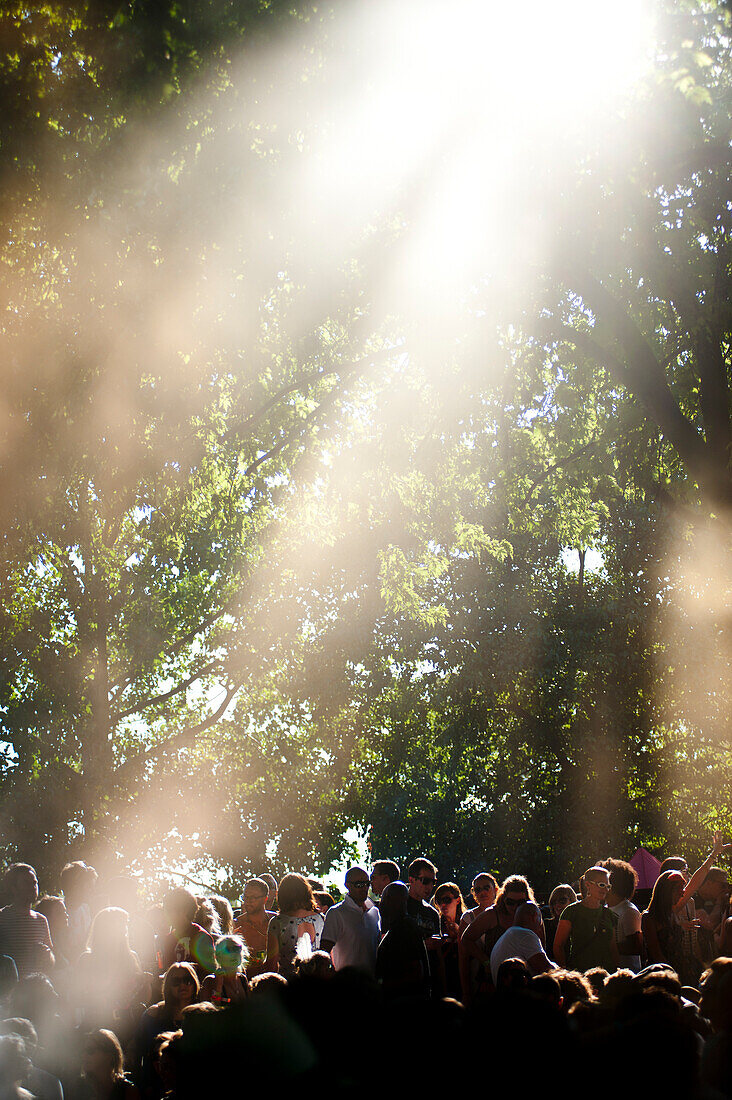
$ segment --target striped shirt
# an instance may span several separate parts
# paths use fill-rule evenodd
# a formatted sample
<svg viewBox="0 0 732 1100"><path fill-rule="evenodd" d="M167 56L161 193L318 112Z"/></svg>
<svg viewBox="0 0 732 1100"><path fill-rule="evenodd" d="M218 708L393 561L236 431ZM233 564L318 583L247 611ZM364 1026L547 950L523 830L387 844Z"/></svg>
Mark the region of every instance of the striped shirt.
<svg viewBox="0 0 732 1100"><path fill-rule="evenodd" d="M40 943L52 950L52 944L47 919L42 914L12 905L9 905L0 910L0 954L9 955L14 959L20 978L38 969L44 969L44 962L38 949Z"/></svg>

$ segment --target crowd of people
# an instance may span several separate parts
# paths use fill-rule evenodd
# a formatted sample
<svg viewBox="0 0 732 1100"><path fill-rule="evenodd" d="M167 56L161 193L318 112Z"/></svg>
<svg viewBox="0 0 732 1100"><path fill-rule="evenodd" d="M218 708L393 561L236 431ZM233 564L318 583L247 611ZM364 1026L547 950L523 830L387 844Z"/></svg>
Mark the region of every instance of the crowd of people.
<svg viewBox="0 0 732 1100"><path fill-rule="evenodd" d="M692 874L681 856L666 859L643 910L634 902L638 878L631 864L616 858L599 859L575 884L559 883L541 905L525 875L511 874L500 883L488 870L474 876L467 898L456 881L442 880L429 857L415 857L404 871L390 858L347 870L341 901L318 880L290 872L277 881L266 872L246 882L238 908L223 896L174 887L155 904L143 904L135 880L121 875L103 882L92 867L77 860L61 872L59 894L40 897L34 867L18 862L5 870L0 925L0 1096L45 1100L185 1100L287 1085L461 1088L477 1079L492 1088L547 1088L550 1066L568 1071L561 1091L608 1094L629 1086L656 1090L673 1087L697 1096L732 1096L732 922L729 878L717 861L728 848L717 833L708 857Z"/></svg>

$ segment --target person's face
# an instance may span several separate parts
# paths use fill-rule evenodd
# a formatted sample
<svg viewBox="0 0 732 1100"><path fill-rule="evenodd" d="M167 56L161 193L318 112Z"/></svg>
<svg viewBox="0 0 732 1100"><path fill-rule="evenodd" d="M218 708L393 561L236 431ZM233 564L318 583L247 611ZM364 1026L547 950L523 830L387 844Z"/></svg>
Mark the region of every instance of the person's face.
<svg viewBox="0 0 732 1100"><path fill-rule="evenodd" d="M600 872L595 872L592 876L585 879L585 886L587 898L597 902L604 902L610 887L609 878L608 874L601 875Z"/></svg>
<svg viewBox="0 0 732 1100"><path fill-rule="evenodd" d="M382 872L373 871L370 879L372 891L376 896L380 896L390 881L389 876Z"/></svg>
<svg viewBox="0 0 732 1100"><path fill-rule="evenodd" d="M33 906L38 899L39 892L37 878L34 872L30 871L23 871L16 874L13 882L12 893L16 904Z"/></svg>
<svg viewBox="0 0 732 1100"><path fill-rule="evenodd" d="M417 877L409 876L409 889L412 896L418 899L427 901L431 897L436 885L436 878L430 869L424 868Z"/></svg>
<svg viewBox="0 0 732 1100"><path fill-rule="evenodd" d="M103 1081L111 1077L113 1069L113 1064L108 1052L91 1046L86 1048L83 1060L83 1071L85 1076L96 1081Z"/></svg>
<svg viewBox="0 0 732 1100"><path fill-rule="evenodd" d="M184 1007L193 1003L195 995L195 985L191 980L189 976L182 974L175 974L171 979L170 986L172 998L179 1007Z"/></svg>
<svg viewBox="0 0 732 1100"><path fill-rule="evenodd" d="M241 966L242 960L241 950L238 948L229 949L226 944L220 944L216 946L216 962L219 969L227 974L235 974Z"/></svg>
<svg viewBox="0 0 732 1100"><path fill-rule="evenodd" d="M349 895L358 905L363 906L368 896L369 880L365 872L359 871L347 877L345 884Z"/></svg>
<svg viewBox="0 0 732 1100"><path fill-rule="evenodd" d="M558 919L565 908L570 904L571 904L573 899L566 895L561 895L553 901L551 906L554 917Z"/></svg>
<svg viewBox="0 0 732 1100"><path fill-rule="evenodd" d="M506 991L526 988L529 983L529 976L524 968L516 966L505 968L501 975L500 984L499 988Z"/></svg>
<svg viewBox="0 0 732 1100"><path fill-rule="evenodd" d="M526 891L518 888L512 888L504 893L503 898L503 905L512 918L515 919L516 910L520 905L529 900Z"/></svg>
<svg viewBox="0 0 732 1100"><path fill-rule="evenodd" d="M489 879L477 879L473 886L473 894L476 899L479 906L486 908L494 904L496 895L496 889Z"/></svg>
<svg viewBox="0 0 732 1100"><path fill-rule="evenodd" d="M435 904L441 915L455 922L458 902L458 898L450 891L445 891L435 898Z"/></svg>
<svg viewBox="0 0 732 1100"><path fill-rule="evenodd" d="M265 909L268 897L268 893L262 891L260 886L245 886L242 900L244 909L248 916L252 916L263 913Z"/></svg>

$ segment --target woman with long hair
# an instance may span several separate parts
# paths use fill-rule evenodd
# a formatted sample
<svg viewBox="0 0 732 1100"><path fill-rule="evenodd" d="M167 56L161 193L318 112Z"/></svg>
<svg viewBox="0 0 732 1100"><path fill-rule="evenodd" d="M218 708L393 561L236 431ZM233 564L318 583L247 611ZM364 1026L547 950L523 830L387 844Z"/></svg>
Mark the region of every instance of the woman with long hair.
<svg viewBox="0 0 732 1100"><path fill-rule="evenodd" d="M461 918L459 926L458 949L461 992L464 1003L468 1004L477 991L479 975L481 970L478 960L459 948L459 941L468 926L494 904L499 890L499 885L495 877L489 872L479 872L472 881L471 896L475 903L474 907L466 909Z"/></svg>
<svg viewBox="0 0 732 1100"><path fill-rule="evenodd" d="M139 1100L139 1091L125 1076L123 1070L123 1054L118 1038L112 1031L105 1029L97 1029L89 1034L85 1039L83 1062L83 1071L85 1079L89 1082L95 1100Z"/></svg>
<svg viewBox="0 0 732 1100"><path fill-rule="evenodd" d="M513 925L516 909L526 901L535 901L533 891L526 878L520 875L511 875L506 878L500 888L494 904L488 907L466 927L459 942L460 958L475 958L482 966L483 972L479 978L476 992L485 992L493 988L490 970L490 953L501 935ZM543 925L540 936L543 942ZM466 994L470 997L472 990Z"/></svg>
<svg viewBox="0 0 732 1100"><path fill-rule="evenodd" d="M278 972L289 979L293 975L295 958L303 956L319 948L324 922L324 918L314 899L312 887L302 875L291 873L285 875L279 884L278 893L279 912L268 922L267 953L264 965L264 970ZM306 937L307 943L299 944Z"/></svg>
<svg viewBox="0 0 732 1100"><path fill-rule="evenodd" d="M545 921L546 949L550 958L554 960L554 941L560 917L564 909L578 901L577 895L572 886L566 883L562 883L555 887L550 894L548 903L551 914Z"/></svg>
<svg viewBox="0 0 732 1100"><path fill-rule="evenodd" d="M165 973L162 988L163 1000L148 1008L140 1020L135 1041L135 1052L136 1078L140 1083L145 1100L159 1097L162 1093L162 1086L154 1068L154 1043L157 1035L165 1031L176 1031L180 1024L184 1010L198 999L200 986L196 971L192 964L184 962L172 963Z"/></svg>
<svg viewBox="0 0 732 1100"><path fill-rule="evenodd" d="M642 918L642 929L648 962L666 962L675 969L683 985L697 985L703 968L697 940L698 920L689 918L685 911L687 903L704 880L715 859L725 848L719 832L714 832L712 849L706 859L687 882L683 873L676 870L668 870L661 873L655 883L649 905Z"/></svg>
<svg viewBox="0 0 732 1100"><path fill-rule="evenodd" d="M75 1009L77 1023L86 1029L93 1028L112 1031L124 1045L130 1040L146 999L145 981L137 955L130 948L128 936L128 914L124 909L109 907L99 911L92 922L87 948L69 973L69 997Z"/></svg>
<svg viewBox="0 0 732 1100"><path fill-rule="evenodd" d="M445 995L460 1000L461 990L458 946L460 922L466 910L466 906L459 887L453 882L446 882L438 886L432 902L440 915L440 931L443 938L442 951L445 973Z"/></svg>

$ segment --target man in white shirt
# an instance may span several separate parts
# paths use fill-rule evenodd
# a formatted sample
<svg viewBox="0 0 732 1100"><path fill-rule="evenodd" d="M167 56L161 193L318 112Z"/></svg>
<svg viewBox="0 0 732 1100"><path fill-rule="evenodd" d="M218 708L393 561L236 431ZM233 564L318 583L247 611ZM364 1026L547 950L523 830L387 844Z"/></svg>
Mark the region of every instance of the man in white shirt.
<svg viewBox="0 0 732 1100"><path fill-rule="evenodd" d="M540 909L536 903L528 901L518 906L514 919L514 925L501 935L494 946L490 956L490 966L494 986L496 983L499 966L506 960L515 958L524 959L532 975L546 972L556 968L546 954L538 933L541 929L542 921Z"/></svg>
<svg viewBox="0 0 732 1100"><path fill-rule="evenodd" d="M619 955L619 966L639 973L641 966L642 933L641 928L642 921L641 913L631 900L634 894L638 880L637 872L628 862L618 859L606 859L600 864L608 871L610 879L610 889L606 898L606 903L617 919L615 931Z"/></svg>
<svg viewBox="0 0 732 1100"><path fill-rule="evenodd" d="M380 938L380 910L368 899L369 875L362 867L354 866L349 869L345 878L347 895L344 901L331 907L327 912L320 944L321 949L330 953L336 970L351 966L373 974L375 965L376 951Z"/></svg>

